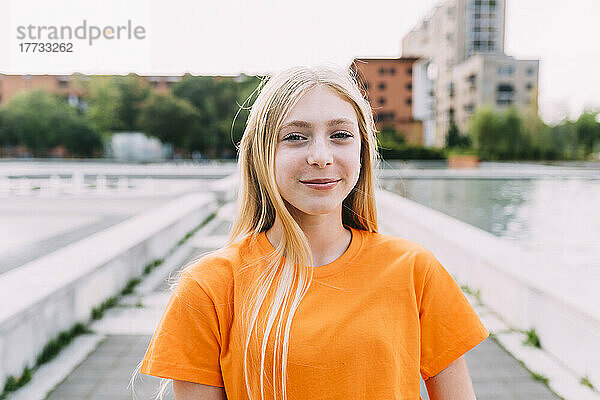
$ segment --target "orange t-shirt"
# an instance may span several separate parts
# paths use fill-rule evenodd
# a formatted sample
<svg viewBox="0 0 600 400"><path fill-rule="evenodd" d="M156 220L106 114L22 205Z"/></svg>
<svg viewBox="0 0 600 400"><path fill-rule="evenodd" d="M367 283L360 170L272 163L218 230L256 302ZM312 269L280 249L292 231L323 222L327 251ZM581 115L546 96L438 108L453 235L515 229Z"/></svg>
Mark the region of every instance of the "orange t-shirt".
<svg viewBox="0 0 600 400"><path fill-rule="evenodd" d="M312 284L297 310L291 325L287 370L287 392L289 400L324 399L420 399L420 374L425 380L437 374L488 336L488 332L454 280L429 250L411 240L351 228L352 238L349 246L340 257L327 265L315 267ZM248 260L263 257L274 249L262 231L255 246L250 246L249 237L207 255L185 269L163 315L143 360L140 372L150 375L223 387L229 400L247 400L243 370L244 335L236 314L252 274L241 274L239 269ZM265 365L265 391L269 386L272 363ZM268 353L273 350L274 334L272 330L267 351L267 360L272 360Z"/></svg>

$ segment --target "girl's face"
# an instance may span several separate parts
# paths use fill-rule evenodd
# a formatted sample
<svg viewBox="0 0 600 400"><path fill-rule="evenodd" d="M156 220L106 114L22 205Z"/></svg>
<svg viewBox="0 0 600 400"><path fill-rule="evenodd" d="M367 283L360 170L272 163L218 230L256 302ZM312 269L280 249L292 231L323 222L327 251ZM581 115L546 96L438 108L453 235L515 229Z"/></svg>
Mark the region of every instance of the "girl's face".
<svg viewBox="0 0 600 400"><path fill-rule="evenodd" d="M279 130L275 155L275 176L279 191L287 203L291 213L295 216L328 214L334 212L341 212L342 202L357 183L360 171L360 162L361 140L355 111L351 104L342 99L331 89L326 86L316 86L303 95L287 115ZM306 183L315 179L326 180L334 183Z"/></svg>

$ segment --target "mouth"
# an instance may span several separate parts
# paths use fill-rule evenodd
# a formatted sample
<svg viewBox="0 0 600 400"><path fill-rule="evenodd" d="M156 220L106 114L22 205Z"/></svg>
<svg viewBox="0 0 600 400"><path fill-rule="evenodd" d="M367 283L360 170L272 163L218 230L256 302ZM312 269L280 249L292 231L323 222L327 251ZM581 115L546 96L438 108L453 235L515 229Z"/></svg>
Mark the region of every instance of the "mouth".
<svg viewBox="0 0 600 400"><path fill-rule="evenodd" d="M331 180L328 179L324 180L318 180L304 181L300 181L302 184L309 188L316 190L328 190L332 189L337 186L337 183L342 180L341 179L335 180Z"/></svg>
<svg viewBox="0 0 600 400"><path fill-rule="evenodd" d="M329 184L337 182L338 182L342 179L333 180L335 179L313 179L315 180L302 181L302 180L299 182L306 184Z"/></svg>

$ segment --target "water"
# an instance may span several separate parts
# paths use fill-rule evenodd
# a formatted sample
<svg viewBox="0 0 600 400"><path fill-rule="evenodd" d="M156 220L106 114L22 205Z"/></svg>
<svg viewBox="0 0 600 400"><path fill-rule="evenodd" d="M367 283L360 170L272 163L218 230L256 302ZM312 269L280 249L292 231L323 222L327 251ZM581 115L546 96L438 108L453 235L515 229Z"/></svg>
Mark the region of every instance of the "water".
<svg viewBox="0 0 600 400"><path fill-rule="evenodd" d="M427 179L419 178L382 180L382 184L385 188L423 205L427 206L517 244L528 250L549 254L559 265L567 265L571 268L583 271L597 271L600 267L600 179L560 179L547 176L536 179Z"/></svg>

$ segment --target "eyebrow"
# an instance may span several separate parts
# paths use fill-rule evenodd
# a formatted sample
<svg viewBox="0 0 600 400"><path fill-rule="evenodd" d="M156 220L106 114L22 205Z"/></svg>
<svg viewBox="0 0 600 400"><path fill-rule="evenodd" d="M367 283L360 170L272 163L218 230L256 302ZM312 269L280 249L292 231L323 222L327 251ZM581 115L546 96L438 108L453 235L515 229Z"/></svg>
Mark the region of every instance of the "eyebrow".
<svg viewBox="0 0 600 400"><path fill-rule="evenodd" d="M282 125L281 130L290 127L311 128L314 125L306 121L297 120L294 120ZM336 118L338 119L333 119L327 122L326 125L327 127L344 124L348 124L352 125L355 123L349 119L345 118Z"/></svg>

